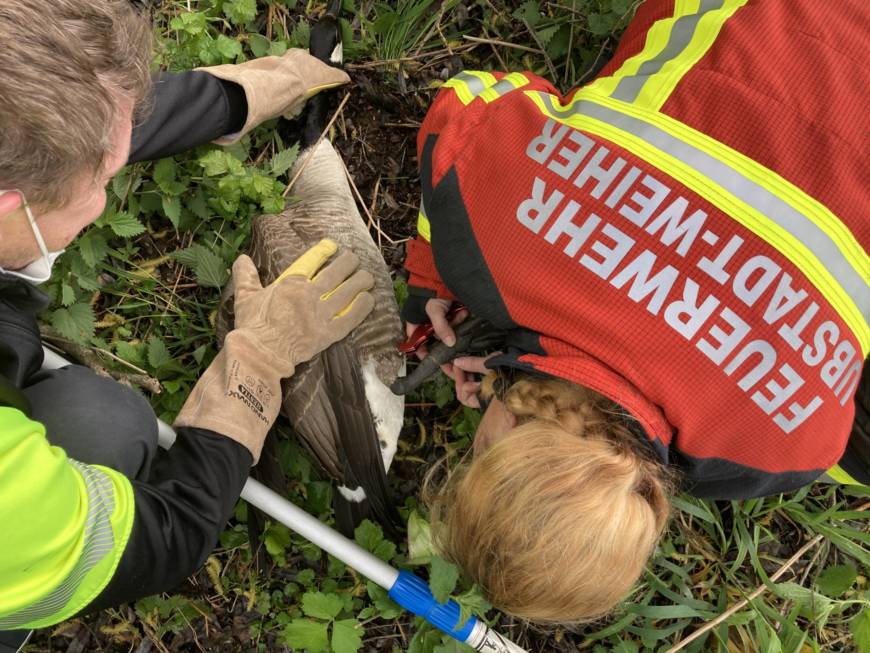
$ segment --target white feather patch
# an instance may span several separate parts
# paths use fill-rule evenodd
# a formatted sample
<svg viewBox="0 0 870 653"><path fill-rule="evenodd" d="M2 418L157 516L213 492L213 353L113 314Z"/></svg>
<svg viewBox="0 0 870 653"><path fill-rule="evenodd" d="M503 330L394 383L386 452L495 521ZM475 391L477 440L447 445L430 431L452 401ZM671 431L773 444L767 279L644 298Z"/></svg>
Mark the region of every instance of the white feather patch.
<svg viewBox="0 0 870 653"><path fill-rule="evenodd" d="M348 501L355 503L361 503L367 499L367 496L364 489L360 486L352 490L343 485L338 487L340 494Z"/></svg>
<svg viewBox="0 0 870 653"><path fill-rule="evenodd" d="M375 426L381 445L381 452L385 470L388 471L397 450L399 435L403 424L404 402L404 397L395 395L379 378L376 373L376 362L370 359L363 362L362 371L366 398L375 421ZM405 374L403 369L400 374Z"/></svg>
<svg viewBox="0 0 870 653"><path fill-rule="evenodd" d="M334 64L341 64L343 61L343 43L339 41L336 45L330 56L330 62Z"/></svg>

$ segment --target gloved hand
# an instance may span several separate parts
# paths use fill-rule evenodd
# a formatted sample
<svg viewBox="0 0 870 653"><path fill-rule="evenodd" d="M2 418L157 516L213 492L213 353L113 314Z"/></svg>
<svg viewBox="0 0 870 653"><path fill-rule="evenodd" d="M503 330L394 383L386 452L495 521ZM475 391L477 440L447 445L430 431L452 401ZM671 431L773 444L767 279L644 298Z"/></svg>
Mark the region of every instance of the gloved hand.
<svg viewBox="0 0 870 653"><path fill-rule="evenodd" d="M222 144L233 143L262 122L282 115L288 118L296 117L302 109L306 100L321 91L348 83L350 79L344 71L326 64L302 49L291 49L281 56L266 56L239 64L227 64L197 69L221 79L238 84L244 89L248 106L247 120L239 133L226 136L215 142Z"/></svg>
<svg viewBox="0 0 870 653"><path fill-rule="evenodd" d="M324 263L338 250L334 242L324 239L306 252L269 286L262 288L256 268L248 256L240 256L233 266L233 280L235 288L235 328L226 336L223 348L193 389L174 423L176 427L190 426L209 429L238 441L249 449L256 464L266 436L280 409L282 379L292 375L295 367L344 337L370 313L375 302L368 292L374 281L370 272L357 270L358 260L352 252L343 252L324 268Z"/></svg>

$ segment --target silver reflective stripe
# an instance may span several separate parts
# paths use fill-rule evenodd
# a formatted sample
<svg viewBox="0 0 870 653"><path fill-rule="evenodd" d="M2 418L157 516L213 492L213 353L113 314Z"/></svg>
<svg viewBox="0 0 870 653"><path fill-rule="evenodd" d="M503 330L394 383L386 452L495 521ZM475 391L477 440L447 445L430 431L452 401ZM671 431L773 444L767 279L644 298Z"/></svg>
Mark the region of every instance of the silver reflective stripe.
<svg viewBox="0 0 870 653"><path fill-rule="evenodd" d="M672 26L668 41L664 49L653 58L643 63L635 74L622 78L615 90L610 94L613 98L627 102L635 102L648 78L659 72L666 63L681 54L690 43L695 33L698 23L705 13L720 9L724 6L725 0L702 0L697 13L683 16L676 20Z"/></svg>
<svg viewBox="0 0 870 653"><path fill-rule="evenodd" d="M86 485L88 497L88 510L84 530L84 546L78 561L64 581L52 592L38 602L16 613L0 618L0 630L13 629L36 620L46 618L59 613L64 609L81 583L90 571L111 552L115 544L110 518L114 510L114 489L110 477L99 469L70 459L70 463L81 473Z"/></svg>
<svg viewBox="0 0 870 653"><path fill-rule="evenodd" d="M490 88L499 96L501 96L518 88L519 86L509 79L507 78L503 78Z"/></svg>
<svg viewBox="0 0 870 653"><path fill-rule="evenodd" d="M470 93L475 97L484 91L486 87L480 78L474 75L465 72L461 72L452 78L454 79L458 79L466 84Z"/></svg>
<svg viewBox="0 0 870 653"><path fill-rule="evenodd" d="M777 196L731 167L699 149L678 139L659 128L643 121L589 101L578 101L566 108L556 108L551 96L544 92L537 92L538 96L552 115L565 119L573 115L581 115L601 121L635 136L684 163L708 178L738 199L747 204L787 231L804 245L824 266L855 304L863 316L870 315L870 295L867 284L858 271L854 269L830 237L807 217Z"/></svg>

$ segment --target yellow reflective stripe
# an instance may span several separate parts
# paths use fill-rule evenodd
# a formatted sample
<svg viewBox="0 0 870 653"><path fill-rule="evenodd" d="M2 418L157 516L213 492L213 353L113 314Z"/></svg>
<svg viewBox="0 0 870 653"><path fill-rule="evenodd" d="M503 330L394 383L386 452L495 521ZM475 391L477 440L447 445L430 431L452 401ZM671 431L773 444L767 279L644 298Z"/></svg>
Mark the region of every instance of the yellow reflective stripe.
<svg viewBox="0 0 870 653"><path fill-rule="evenodd" d="M681 1L675 2L674 15L658 21L649 28L643 51L626 60L613 76L595 81L588 87L597 93L656 109L660 108L689 69L703 57L716 40L723 25L746 0L707 0Z"/></svg>
<svg viewBox="0 0 870 653"><path fill-rule="evenodd" d="M450 79L444 83L443 88L449 88L453 90L460 101L465 105L469 104L489 87L494 85L499 81L490 73L482 71L463 71Z"/></svg>
<svg viewBox="0 0 870 653"><path fill-rule="evenodd" d="M417 228L418 233L422 238L428 242L431 242L431 226L429 220L423 211L421 206L421 209L418 215Z"/></svg>
<svg viewBox="0 0 870 653"><path fill-rule="evenodd" d="M510 92L518 89L529 84L530 80L522 73L510 73L493 85L484 90L479 96L484 102L489 103L501 97Z"/></svg>
<svg viewBox="0 0 870 653"><path fill-rule="evenodd" d="M673 16L656 21L647 32L644 47L639 53L625 60L618 70L611 76L598 78L584 88L602 95L611 95L621 80L635 74L643 63L651 59L664 49L668 41L674 23L683 16L697 12L701 0L697 0L693 3L685 0L676 0Z"/></svg>
<svg viewBox="0 0 870 653"><path fill-rule="evenodd" d="M827 475L832 479L838 483L846 485L863 485L844 470L839 465L835 465L827 471Z"/></svg>
<svg viewBox="0 0 870 653"><path fill-rule="evenodd" d="M867 286L870 282L870 260L849 230L830 211L776 174L724 145L660 113L599 96L584 88L564 107L559 106L553 96L538 92L525 92L543 113L558 122L601 136L633 152L690 188L769 243L798 266L832 305L856 336L865 357L870 346L870 327L857 301L867 304ZM684 145L705 159L705 165L716 163L731 176L736 176L767 195L767 200L781 201L781 207L800 213L826 242L804 242L752 204L722 187L725 180L700 172L697 165L691 165L665 150L650 144L649 140L614 125L614 117L647 126L678 147ZM837 278L829 271L826 262L832 264L834 259L842 259L843 265L837 265ZM821 258L814 253L829 244L830 256ZM588 114L601 114L598 118Z"/></svg>

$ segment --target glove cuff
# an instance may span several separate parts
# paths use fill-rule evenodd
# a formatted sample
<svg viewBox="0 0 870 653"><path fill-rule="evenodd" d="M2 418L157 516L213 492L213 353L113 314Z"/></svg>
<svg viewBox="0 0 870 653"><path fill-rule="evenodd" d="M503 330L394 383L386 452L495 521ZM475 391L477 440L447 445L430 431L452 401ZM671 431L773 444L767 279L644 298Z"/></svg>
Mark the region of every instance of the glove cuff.
<svg viewBox="0 0 870 653"><path fill-rule="evenodd" d="M245 91L248 107L247 119L240 132L224 136L214 142L224 145L233 143L262 122L283 115L288 118L295 117L301 112L306 100L321 91L348 83L350 79L344 71L326 64L302 49L291 49L281 56L267 56L239 64L227 64L196 69L241 86Z"/></svg>
<svg viewBox="0 0 870 653"><path fill-rule="evenodd" d="M280 380L292 375L293 367L281 369L275 368L275 359L262 350L241 330L234 330L227 335L222 349L195 386L175 421L175 426L204 428L229 437L249 449L256 465L266 436L277 416L282 402Z"/></svg>

